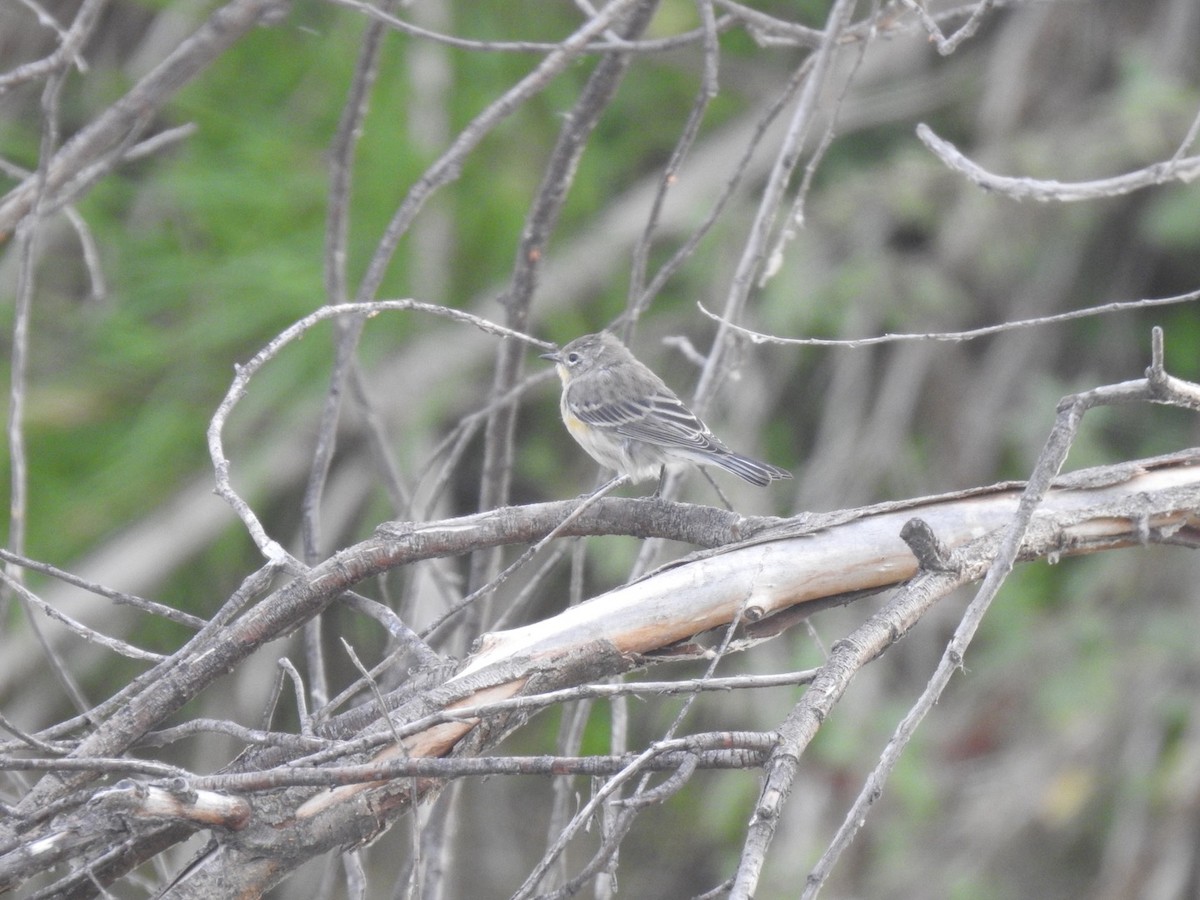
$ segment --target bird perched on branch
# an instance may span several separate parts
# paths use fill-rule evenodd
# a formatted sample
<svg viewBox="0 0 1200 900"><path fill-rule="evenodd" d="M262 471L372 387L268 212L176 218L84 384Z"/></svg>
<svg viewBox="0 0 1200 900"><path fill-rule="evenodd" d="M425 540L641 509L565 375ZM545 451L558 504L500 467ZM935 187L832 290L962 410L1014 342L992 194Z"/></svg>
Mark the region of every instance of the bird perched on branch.
<svg viewBox="0 0 1200 900"><path fill-rule="evenodd" d="M606 332L579 337L553 353L541 356L554 362L563 386L560 408L566 428L584 450L600 464L636 482L663 475L667 462L681 460L703 466L715 465L755 485L764 486L775 480L792 478L788 470L730 451L654 372L638 360L616 337Z"/></svg>

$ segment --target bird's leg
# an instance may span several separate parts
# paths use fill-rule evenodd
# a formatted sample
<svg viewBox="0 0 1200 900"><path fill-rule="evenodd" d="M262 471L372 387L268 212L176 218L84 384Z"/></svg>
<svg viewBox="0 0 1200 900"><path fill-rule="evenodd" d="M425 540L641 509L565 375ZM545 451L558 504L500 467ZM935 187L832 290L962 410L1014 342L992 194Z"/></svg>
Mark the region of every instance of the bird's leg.
<svg viewBox="0 0 1200 900"><path fill-rule="evenodd" d="M655 490L649 499L660 499L666 484L667 474L667 468L664 463L661 467L657 485Z"/></svg>
<svg viewBox="0 0 1200 900"><path fill-rule="evenodd" d="M729 500L716 482L706 468L700 467L701 472L713 488L728 511L732 511L732 506Z"/></svg>

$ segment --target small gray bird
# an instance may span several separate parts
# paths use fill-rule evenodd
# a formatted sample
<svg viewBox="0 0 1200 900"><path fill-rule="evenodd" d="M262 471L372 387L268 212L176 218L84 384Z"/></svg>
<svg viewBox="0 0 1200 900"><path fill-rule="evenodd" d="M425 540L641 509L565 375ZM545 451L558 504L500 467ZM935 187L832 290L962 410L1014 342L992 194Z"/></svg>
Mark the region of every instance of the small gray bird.
<svg viewBox="0 0 1200 900"><path fill-rule="evenodd" d="M604 466L637 482L660 476L666 462L680 459L700 465L716 465L755 485L764 486L774 480L792 478L787 470L734 452L727 448L654 372L642 363L612 334L601 333L581 336L554 353L542 354L542 358L554 361L563 386L560 408L567 430L591 457Z"/></svg>

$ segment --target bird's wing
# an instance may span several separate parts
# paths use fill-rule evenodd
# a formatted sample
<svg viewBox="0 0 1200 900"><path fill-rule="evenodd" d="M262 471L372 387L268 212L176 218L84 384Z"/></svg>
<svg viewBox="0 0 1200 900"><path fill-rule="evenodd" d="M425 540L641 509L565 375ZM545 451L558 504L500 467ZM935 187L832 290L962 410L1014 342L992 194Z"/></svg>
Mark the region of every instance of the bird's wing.
<svg viewBox="0 0 1200 900"><path fill-rule="evenodd" d="M712 449L721 450L725 449L700 420L667 388L633 400L619 399L610 391L597 391L595 400L586 403L572 402L572 410L583 422L597 427L613 429L619 435L665 447L694 450Z"/></svg>

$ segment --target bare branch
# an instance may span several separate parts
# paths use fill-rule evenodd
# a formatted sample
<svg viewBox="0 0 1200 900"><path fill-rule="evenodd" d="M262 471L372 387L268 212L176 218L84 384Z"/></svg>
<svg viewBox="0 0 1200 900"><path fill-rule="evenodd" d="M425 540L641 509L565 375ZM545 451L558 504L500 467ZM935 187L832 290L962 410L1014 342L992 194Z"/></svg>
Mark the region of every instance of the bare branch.
<svg viewBox="0 0 1200 900"><path fill-rule="evenodd" d="M924 5L913 0L899 0L902 5L917 16L918 20L928 33L942 56L947 56L953 53L964 40L974 36L983 19L992 9L994 5L993 0L981 0L976 4L967 20L953 33L947 38L937 22L925 9Z"/></svg>
<svg viewBox="0 0 1200 900"><path fill-rule="evenodd" d="M0 581L11 591L17 594L28 608L37 609L48 617L58 622L83 639L96 644L128 658L159 662L165 657L160 654L142 650L126 642L106 636L75 620L46 603L19 581L0 570Z"/></svg>
<svg viewBox="0 0 1200 900"><path fill-rule="evenodd" d="M384 311L418 311L469 323L489 333L521 340L543 349L553 349L551 345L460 310L409 300L367 302L326 306L300 320L281 333L244 365L238 366L234 381L211 421L208 432L208 443L217 479L217 493L229 503L242 520L262 553L271 562L293 566L298 565L280 544L267 535L257 516L250 507L232 488L229 477L230 465L224 453L222 434L226 421L233 409L246 393L250 380L264 364L274 357L286 346L322 321L343 316L355 316L367 318Z"/></svg>
<svg viewBox="0 0 1200 900"><path fill-rule="evenodd" d="M1188 183L1200 175L1200 156L1173 158L1124 175L1084 182L1075 183L996 175L985 170L962 154L954 145L935 134L928 125L922 123L917 126L916 135L943 163L986 191L994 192L1017 200L1032 199L1042 202L1077 202L1125 195L1140 189L1161 185L1169 181Z"/></svg>
<svg viewBox="0 0 1200 900"><path fill-rule="evenodd" d="M853 349L882 344L919 341L959 342L1014 331L1033 328L1114 313L1175 305L1200 300L1200 289L1182 294L1160 298L1149 298L1130 301L1118 301L1068 312L1019 320L957 332L934 332L899 334L886 334L863 338L841 339L807 338L789 338L765 334L728 321L700 304L696 304L700 311L756 344L844 347Z"/></svg>
<svg viewBox="0 0 1200 900"><path fill-rule="evenodd" d="M472 51L544 54L558 49L562 44L530 41L492 41L472 40L434 31L392 15L360 0L326 0L331 3L357 11L396 30L448 46ZM704 41L704 29L700 28L671 37L633 40L623 39L605 28L605 37L594 40L584 47L584 53L595 54L612 52L657 53ZM736 21L732 16L723 18L720 23L721 30L728 30Z"/></svg>

